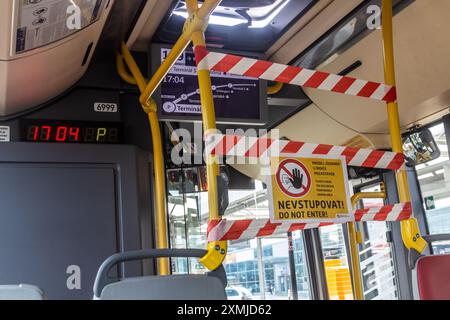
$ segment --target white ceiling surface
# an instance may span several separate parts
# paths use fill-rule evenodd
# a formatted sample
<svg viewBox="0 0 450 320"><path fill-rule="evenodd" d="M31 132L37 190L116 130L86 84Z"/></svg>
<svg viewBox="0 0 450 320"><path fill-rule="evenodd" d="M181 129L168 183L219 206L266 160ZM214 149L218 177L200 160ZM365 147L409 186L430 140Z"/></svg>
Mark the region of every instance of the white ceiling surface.
<svg viewBox="0 0 450 320"><path fill-rule="evenodd" d="M147 51L152 40L152 38L158 27L163 18L164 18L172 3L172 0L147 0L147 1L133 31L130 36L127 42L127 46L131 48L136 51Z"/></svg>
<svg viewBox="0 0 450 320"><path fill-rule="evenodd" d="M287 64L293 60L302 52L315 42L318 38L324 34L354 9L364 1L362 0L320 0L283 35L280 38L266 53L271 60L275 62Z"/></svg>
<svg viewBox="0 0 450 320"><path fill-rule="evenodd" d="M450 78L448 74L450 70L450 43L447 39L450 28L450 0L417 0L394 17L394 41L398 96L401 124L405 127L417 122L426 122L425 118L443 110L447 110L450 103ZM341 123L361 133L388 133L388 127L385 103L310 89L304 90L315 104L320 106L322 110ZM363 65L349 75L357 78L381 82L384 82L382 40L381 31L377 30L338 57L333 61L318 69L336 73L358 60L362 61Z"/></svg>

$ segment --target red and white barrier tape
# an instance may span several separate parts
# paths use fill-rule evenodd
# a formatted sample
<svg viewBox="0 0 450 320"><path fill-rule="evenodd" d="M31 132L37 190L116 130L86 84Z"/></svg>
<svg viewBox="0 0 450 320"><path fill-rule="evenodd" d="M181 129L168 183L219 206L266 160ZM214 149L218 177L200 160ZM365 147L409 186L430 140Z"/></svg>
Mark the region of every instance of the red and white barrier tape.
<svg viewBox="0 0 450 320"><path fill-rule="evenodd" d="M284 235L288 232L292 232L300 230L310 229L333 225L333 223L292 223L288 222L278 223L271 223L269 219L261 219L231 220L224 219L211 221L208 227L207 237L209 242L217 241L236 240L248 240L260 237L279 235ZM355 211L355 221L400 221L409 219L412 215L412 208L411 203L390 205L378 208L363 209Z"/></svg>
<svg viewBox="0 0 450 320"><path fill-rule="evenodd" d="M349 147L337 146L280 140L243 136L216 134L208 134L206 138L206 152L213 155L224 156L254 158L261 158L287 156L298 157L321 156L333 156L338 157L343 155L346 159L347 165L363 167L396 170L401 169L405 163L405 159L403 153L398 153L367 149L362 149Z"/></svg>
<svg viewBox="0 0 450 320"><path fill-rule="evenodd" d="M203 46L196 46L195 53L198 70L209 70L244 76L285 83L339 93L349 95L362 97L389 102L395 102L397 99L396 88L385 84L332 74L325 72L296 67L265 61L259 60L227 54L210 52Z"/></svg>

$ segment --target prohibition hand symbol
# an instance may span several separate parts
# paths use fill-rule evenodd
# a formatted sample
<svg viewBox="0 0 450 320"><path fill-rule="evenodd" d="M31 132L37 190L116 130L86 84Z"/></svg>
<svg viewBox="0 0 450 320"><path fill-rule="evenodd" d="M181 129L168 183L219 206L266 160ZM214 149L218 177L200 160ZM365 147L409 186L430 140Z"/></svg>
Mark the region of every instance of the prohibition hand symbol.
<svg viewBox="0 0 450 320"><path fill-rule="evenodd" d="M280 164L275 178L278 184L280 191L289 196L289 197L300 198L304 196L309 192L311 185L311 179L308 170L302 163L295 159L284 159Z"/></svg>
<svg viewBox="0 0 450 320"><path fill-rule="evenodd" d="M301 189L303 186L303 178L304 178L303 174L301 174L299 169L293 169L292 176L293 177L289 179L293 186L297 189Z"/></svg>

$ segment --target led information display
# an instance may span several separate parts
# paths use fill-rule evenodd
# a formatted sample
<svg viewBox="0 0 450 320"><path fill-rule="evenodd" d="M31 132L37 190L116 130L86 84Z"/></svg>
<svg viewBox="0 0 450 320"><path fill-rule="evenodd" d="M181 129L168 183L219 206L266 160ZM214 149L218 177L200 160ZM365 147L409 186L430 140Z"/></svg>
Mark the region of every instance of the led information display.
<svg viewBox="0 0 450 320"><path fill-rule="evenodd" d="M121 123L105 123L93 122L71 121L39 120L23 120L21 123L21 127L22 141L48 143L75 143L98 144L119 144L122 140Z"/></svg>
<svg viewBox="0 0 450 320"><path fill-rule="evenodd" d="M216 115L218 122L223 123L265 123L266 112L267 106L265 102L266 98L261 96L262 92L265 93L266 87L258 79L215 72L211 73L212 86ZM194 53L188 50L182 54L173 67L162 81L160 90L161 104L159 111L160 120L187 121L191 120L200 121L202 112L200 98L200 93L197 76L195 58ZM170 51L170 48L160 48L160 62L165 60Z"/></svg>

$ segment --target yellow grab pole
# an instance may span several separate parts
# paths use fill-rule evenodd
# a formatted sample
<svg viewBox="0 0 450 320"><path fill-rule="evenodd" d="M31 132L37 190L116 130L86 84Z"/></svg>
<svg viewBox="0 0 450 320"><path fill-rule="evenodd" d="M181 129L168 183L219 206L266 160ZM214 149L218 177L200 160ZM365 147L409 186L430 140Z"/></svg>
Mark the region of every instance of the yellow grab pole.
<svg viewBox="0 0 450 320"><path fill-rule="evenodd" d="M153 149L154 171L155 198L156 204L156 210L157 248L161 249L168 248L166 205L166 191L162 141L159 122L156 111L157 107L152 98L148 105L141 105L148 116L151 130ZM146 88L146 81L126 45L122 42L122 56L118 58L117 62L119 62L118 67L119 73L121 77L125 77L125 81L130 80L129 76L126 71L122 62L122 57L125 61L133 76L134 80L137 84L141 92ZM159 275L170 275L169 263L167 258L163 258L159 260Z"/></svg>
<svg viewBox="0 0 450 320"><path fill-rule="evenodd" d="M216 129L216 123L214 103L210 74L209 70L197 70L199 84L202 108L203 125L205 133ZM207 172L208 192L209 208L210 220L217 219L219 218L218 203L217 177L219 176L219 166L217 161L208 155L207 160ZM194 46L201 45L205 45L204 37L202 32L200 31L192 33Z"/></svg>
<svg viewBox="0 0 450 320"><path fill-rule="evenodd" d="M214 105L214 100L210 75L210 70L197 70L199 84L202 112L204 133L216 130L216 121ZM208 201L209 205L209 221L220 219L218 208L218 196L217 179L220 173L217 160L208 154L206 161L207 167ZM227 248L227 241L209 242L207 247L208 253L200 261L204 266L211 270L217 269L222 263L226 256ZM200 19L206 19L219 4L220 0L206 0L200 9L198 9L198 0L187 0L187 8L191 19L194 20L196 17ZM204 25L192 32L192 40L194 46L206 46L203 29Z"/></svg>
<svg viewBox="0 0 450 320"><path fill-rule="evenodd" d="M139 88L141 90L145 89L146 83L146 81L140 70L131 53L125 43L121 43L121 51L122 55L121 55L126 63L134 79L134 80ZM119 62L118 67L119 72L120 76L127 75L126 70L123 69L121 64Z"/></svg>
<svg viewBox="0 0 450 320"><path fill-rule="evenodd" d="M363 286L361 279L361 273L359 256L358 243L360 243L360 237L356 231L356 224L353 222L349 222L347 225L349 241L349 246L351 258L352 278L354 294L355 294L355 300L364 300ZM377 198L385 199L387 194L383 191L381 192L363 192L355 194L351 199L353 209L356 209L358 201L362 199L379 199Z"/></svg>
<svg viewBox="0 0 450 320"><path fill-rule="evenodd" d="M159 122L156 112L151 111L147 112L151 130L153 145L154 171L155 188L156 208L157 243L157 247L161 249L169 247L168 242L167 229L166 192L165 175L161 134ZM159 259L159 275L169 275L170 273L168 258ZM156 110L156 105L153 99L150 102Z"/></svg>
<svg viewBox="0 0 450 320"><path fill-rule="evenodd" d="M133 76L128 73L125 67L124 60L123 56L121 54L117 54L116 57L116 63L117 71L121 78L126 82L133 85L137 85L137 82Z"/></svg>
<svg viewBox="0 0 450 320"><path fill-rule="evenodd" d="M396 86L393 39L393 19L392 0L382 0L382 28L384 59L384 64L385 82L389 85ZM407 249L415 249L418 253L422 253L427 246L427 242L421 237L417 221L415 217L401 222L402 238ZM399 116L398 104L395 101L387 104L388 119L390 131L391 144L394 152L403 153L403 146ZM407 176L406 170L402 169L397 172L397 186L400 202L410 202L411 200Z"/></svg>
<svg viewBox="0 0 450 320"><path fill-rule="evenodd" d="M355 300L364 300L363 288L362 287L360 264L359 255L356 227L354 222L348 222L347 226L349 241L350 260L352 273L352 281L355 298Z"/></svg>
<svg viewBox="0 0 450 320"><path fill-rule="evenodd" d="M149 82L141 93L140 102L143 105L148 106L151 98L156 89L161 83L164 78L184 51L190 42L190 35L187 34L183 33L174 45L165 60L151 78Z"/></svg>

